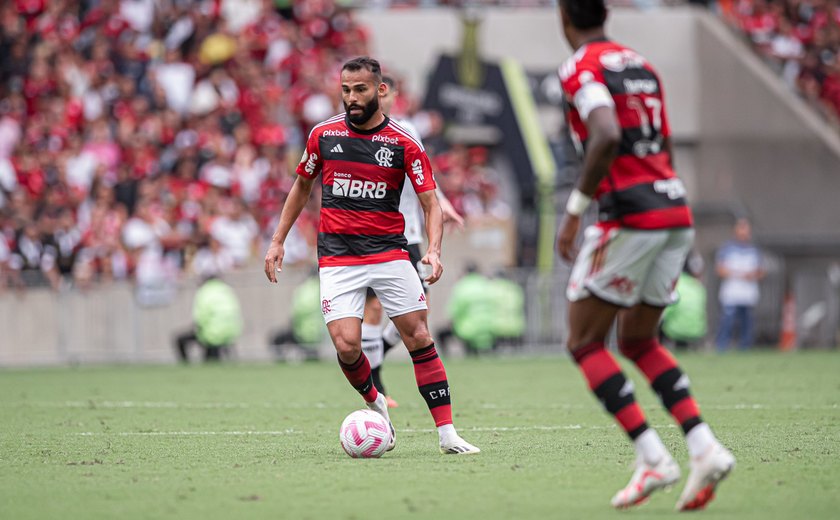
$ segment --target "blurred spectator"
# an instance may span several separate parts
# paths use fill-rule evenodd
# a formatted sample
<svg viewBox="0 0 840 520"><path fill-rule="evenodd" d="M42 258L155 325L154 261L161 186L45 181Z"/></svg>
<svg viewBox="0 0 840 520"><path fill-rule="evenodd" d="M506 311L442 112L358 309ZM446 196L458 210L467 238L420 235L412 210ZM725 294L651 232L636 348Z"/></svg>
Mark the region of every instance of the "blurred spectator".
<svg viewBox="0 0 840 520"><path fill-rule="evenodd" d="M836 0L729 0L719 3L721 13L727 21L745 34L758 52L777 65L787 83L795 87L806 100L836 126L840 120L840 71L840 9Z"/></svg>
<svg viewBox="0 0 840 520"><path fill-rule="evenodd" d="M312 0L285 3L262 0L61 0L53 2L0 2L0 148L0 208L10 216L5 223L11 273L20 281L54 286L59 272L82 288L130 277L138 278L138 288L171 283L188 266L196 248L211 234L235 258L235 267L246 265L254 250L253 241L270 234L295 176L289 167L312 124L340 111L336 77L345 59L368 53L369 32L355 21L346 1ZM504 218L510 211L499 197L498 182L486 165L487 149L457 147L439 159L437 180L462 214L467 206L471 219ZM317 237L318 198L316 193L288 238L286 263L311 262ZM415 122L424 138L443 129L438 114L419 112L417 101L404 92L394 112ZM40 228L43 214L54 230L17 242L28 222ZM438 2L423 1L398 5L431 5Z"/></svg>
<svg viewBox="0 0 840 520"><path fill-rule="evenodd" d="M491 300L494 311L491 330L494 338L494 347L504 345L517 347L521 345L525 328L525 292L521 285L507 277L504 271L500 271L490 280L490 284L487 290L487 297Z"/></svg>
<svg viewBox="0 0 840 520"><path fill-rule="evenodd" d="M289 354L289 347L294 349L306 360L318 360L318 347L326 336L326 326L324 322L320 296L320 280L315 269L307 279L295 288L291 305L292 316L290 329L280 331L272 335L269 340L270 345L276 352L280 359L286 359Z"/></svg>
<svg viewBox="0 0 840 520"><path fill-rule="evenodd" d="M717 347L720 352L728 349L737 324L740 328L739 346L742 350L750 348L754 341L754 330L753 310L759 299L759 282L765 275L761 251L752 241L752 234L750 222L742 217L736 221L733 231L733 239L725 243L716 254L716 271L721 280L719 295L722 310L717 339Z"/></svg>
<svg viewBox="0 0 840 520"><path fill-rule="evenodd" d="M196 293L193 304L193 329L180 335L176 339L177 354L180 361L185 363L189 361L188 347L193 343L197 343L204 351L204 361L218 361L229 354L229 349L234 345L241 335L242 331L242 316L238 297L230 286L218 278L210 277L201 286Z"/></svg>
<svg viewBox="0 0 840 520"><path fill-rule="evenodd" d="M481 352L492 350L494 345L493 324L496 310L492 299L487 297L487 289L490 283L487 277L480 273L475 265L469 265L466 274L456 282L452 289L449 302L448 313L452 325L450 330L439 331L437 336L443 349L447 350L448 341L453 335L464 343L468 355L475 355Z"/></svg>
<svg viewBox="0 0 840 520"><path fill-rule="evenodd" d="M222 246L232 257L237 266L245 265L258 245L258 237L259 231L256 221L248 212L247 207L242 199L234 199L226 213L213 221L210 230L211 236L220 242Z"/></svg>
<svg viewBox="0 0 840 520"><path fill-rule="evenodd" d="M231 252L223 247L217 238L210 236L202 247L199 248L193 257L191 265L193 273L203 278L221 274L233 270L235 264L235 260Z"/></svg>
<svg viewBox="0 0 840 520"><path fill-rule="evenodd" d="M702 258L697 252L689 255L675 287L677 294L677 301L666 308L663 314L661 325L661 334L665 343L670 343L677 348L685 348L700 343L705 339L707 331L707 316L706 312L707 298L707 291L700 278L702 274Z"/></svg>
<svg viewBox="0 0 840 520"><path fill-rule="evenodd" d="M333 0L298 2L285 6L262 0L183 1L127 0L89 1L67 0L52 2L0 2L0 166L0 209L7 210L23 243L8 236L9 260L29 283L54 280L53 271L72 269L80 287L132 275L140 278L138 286L148 286L154 277L171 280L205 234L214 234L240 265L246 264L260 231L273 228L271 220L293 184L285 149L299 147L311 124L338 111L336 84L331 80L348 57L367 53L368 35L346 9L337 7ZM317 208L307 208L300 231L300 255L311 255L317 228ZM61 220L60 240L54 245L31 226L43 214L51 227ZM61 262L51 251L63 249Z"/></svg>

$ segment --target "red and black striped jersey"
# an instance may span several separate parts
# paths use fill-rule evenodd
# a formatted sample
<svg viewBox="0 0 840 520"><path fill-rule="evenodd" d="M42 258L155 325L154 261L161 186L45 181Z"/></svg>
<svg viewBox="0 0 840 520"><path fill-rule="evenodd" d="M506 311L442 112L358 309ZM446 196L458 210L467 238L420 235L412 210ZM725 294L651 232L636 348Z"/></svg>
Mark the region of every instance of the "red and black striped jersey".
<svg viewBox="0 0 840 520"><path fill-rule="evenodd" d="M566 98L568 120L573 138L581 151L585 150L588 136L585 119L592 110L600 106L614 106L622 132L618 154L607 175L598 186L595 196L599 204L599 219L603 225L612 225L640 229L659 229L692 226L692 215L686 201L684 185L673 170L671 156L663 144L670 134L661 81L656 72L647 60L633 50L607 40L598 40L582 46L559 70L560 79Z"/></svg>
<svg viewBox="0 0 840 520"><path fill-rule="evenodd" d="M405 221L399 210L401 192L407 176L417 194L436 188L431 166L422 144L395 122L386 117L382 124L370 130L358 130L348 122L345 115L341 114L316 125L310 133L303 156L297 168L297 174L309 178L322 177L322 197L318 241L319 266L323 267L371 264L409 258L404 233Z"/></svg>

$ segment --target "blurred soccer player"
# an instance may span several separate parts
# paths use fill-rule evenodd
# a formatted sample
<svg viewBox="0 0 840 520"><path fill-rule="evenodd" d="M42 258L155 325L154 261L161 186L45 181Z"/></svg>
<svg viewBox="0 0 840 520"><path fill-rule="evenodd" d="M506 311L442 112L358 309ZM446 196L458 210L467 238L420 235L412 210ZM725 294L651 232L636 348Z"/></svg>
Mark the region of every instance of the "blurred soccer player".
<svg viewBox="0 0 840 520"><path fill-rule="evenodd" d="M399 209L405 221L405 235L410 262L414 266L422 280L424 271L421 251L423 220L423 210L416 194L410 183L405 183L402 190ZM384 329L372 327L367 327L363 332L363 340L367 339L369 347L382 349L374 355L369 355L374 384L380 392L385 394L389 407L396 407L397 403L386 391L381 375L382 364L385 354L400 341L399 333L393 321L388 321ZM390 117L392 108L399 93L394 79L385 74L382 79L387 88L379 96L382 112ZM462 228L464 223L463 218L459 215L440 188L435 189L440 204L444 222L451 221ZM422 146L422 141L419 133L410 121L393 119L392 120L410 134ZM429 288L424 282L424 292Z"/></svg>
<svg viewBox="0 0 840 520"><path fill-rule="evenodd" d="M442 217L430 164L422 145L400 126L383 114L378 98L387 88L383 82L379 62L363 56L346 62L341 71L342 96L345 112L316 125L311 132L297 171L298 176L283 207L278 225L265 257L265 274L273 284L282 266L285 239L308 199L318 174L322 176L322 202L318 243L322 309L343 372L350 383L363 397L368 406L390 421L386 399L373 385L370 364L361 347L361 324L368 287L376 292L386 313L394 322L411 356L419 391L426 401L438 429L441 452L453 454L479 453L479 449L462 439L453 426L449 387L445 370L428 330L426 300L420 280L409 262L403 216L399 213L400 193L404 182L410 182L417 193L424 212L429 245L421 261L432 270L424 280L431 285L441 277L443 269L440 259L442 231Z"/></svg>
<svg viewBox="0 0 840 520"><path fill-rule="evenodd" d="M592 390L633 441L637 454L636 469L628 485L613 497L612 504L620 509L644 502L652 492L677 482L681 470L654 429L650 428L633 394L633 386L605 346L606 337L616 317L620 351L637 365L686 435L691 471L676 507L680 510L702 509L713 497L716 486L734 468L735 458L723 447L700 416L699 408L689 392L689 381L669 352L657 340L657 327L664 308L671 302L673 289L693 239L692 216L685 199L685 189L673 170L668 126L660 79L650 64L637 53L606 38L603 25L608 14L603 0L560 0L560 17L565 35L575 53L559 70L568 105L568 118L574 139L583 152L583 173L570 197L558 235L558 251L565 260L575 260L568 286L570 334L567 346ZM579 254L574 246L582 214L594 197L599 202L599 222L586 230Z"/></svg>

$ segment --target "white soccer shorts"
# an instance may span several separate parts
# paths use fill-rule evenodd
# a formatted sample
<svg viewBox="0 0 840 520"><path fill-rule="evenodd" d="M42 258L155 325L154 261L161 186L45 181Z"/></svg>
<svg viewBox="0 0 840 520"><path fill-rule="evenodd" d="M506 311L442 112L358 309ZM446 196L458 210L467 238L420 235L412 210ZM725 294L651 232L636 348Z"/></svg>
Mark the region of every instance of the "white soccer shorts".
<svg viewBox="0 0 840 520"><path fill-rule="evenodd" d="M689 228L654 230L639 230L624 228L604 229L596 225L585 229L583 244L573 267L566 293L569 301L578 301L590 296L624 307L631 307L641 302L654 306L667 306L675 301L674 287L693 242L694 230Z"/></svg>
<svg viewBox="0 0 840 520"><path fill-rule="evenodd" d="M379 298L383 308L390 318L427 308L425 295L416 271L408 260L396 260L388 262L364 265L324 267L319 270L321 299L324 318L327 323L338 319L350 317L363 318L367 287L373 289Z"/></svg>

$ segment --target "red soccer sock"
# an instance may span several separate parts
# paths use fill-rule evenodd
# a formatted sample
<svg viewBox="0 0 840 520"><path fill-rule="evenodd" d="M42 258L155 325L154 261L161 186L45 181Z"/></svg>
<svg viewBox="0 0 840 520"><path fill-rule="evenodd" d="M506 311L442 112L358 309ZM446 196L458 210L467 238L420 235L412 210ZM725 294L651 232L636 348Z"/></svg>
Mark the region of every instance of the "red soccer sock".
<svg viewBox="0 0 840 520"><path fill-rule="evenodd" d="M623 354L633 361L650 382L652 387L659 396L662 403L686 433L702 422L699 408L695 400L690 394L688 377L681 370L671 353L655 339L650 338L639 340L619 340L620 348Z"/></svg>
<svg viewBox="0 0 840 520"><path fill-rule="evenodd" d="M339 356L338 361L345 376L350 383L363 397L366 402L374 402L378 396L378 392L373 383L370 364L365 354L361 352L359 358L354 362L350 364L344 363Z"/></svg>
<svg viewBox="0 0 840 520"><path fill-rule="evenodd" d="M636 401L633 392L632 382L627 380L620 367L612 355L606 350L603 342L593 342L574 351L572 355L579 366L591 389L602 403L608 412L612 414L631 439L635 439L648 429L644 413Z"/></svg>
<svg viewBox="0 0 840 520"><path fill-rule="evenodd" d="M430 346L411 352L411 356L418 388L429 408L437 427L453 423L452 418L450 394L445 368L436 351L434 342Z"/></svg>

